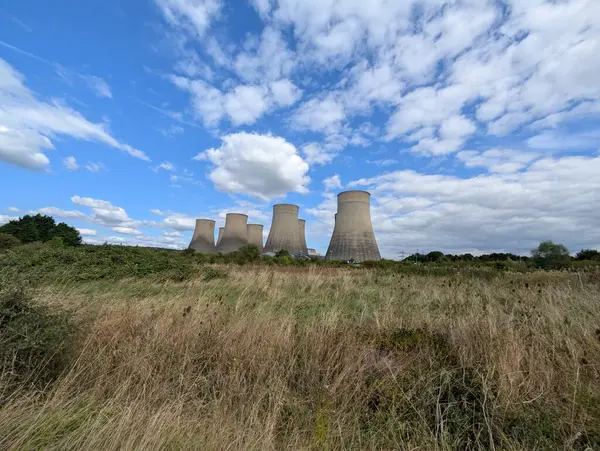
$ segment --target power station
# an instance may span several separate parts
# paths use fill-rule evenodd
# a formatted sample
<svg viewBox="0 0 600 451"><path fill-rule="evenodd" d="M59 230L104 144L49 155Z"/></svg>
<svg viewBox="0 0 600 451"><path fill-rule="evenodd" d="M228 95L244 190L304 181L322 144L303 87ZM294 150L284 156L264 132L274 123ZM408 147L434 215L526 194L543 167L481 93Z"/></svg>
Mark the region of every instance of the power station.
<svg viewBox="0 0 600 451"><path fill-rule="evenodd" d="M225 227L221 239L217 248L217 252L225 254L236 251L240 248L248 243L247 236L247 224L248 216L244 214L234 213L227 213L226 218Z"/></svg>
<svg viewBox="0 0 600 451"><path fill-rule="evenodd" d="M195 225L193 236L189 246L190 248L202 253L215 253L214 231L215 227L215 221L206 219L197 219Z"/></svg>
<svg viewBox="0 0 600 451"><path fill-rule="evenodd" d="M337 211L333 233L325 258L331 260L352 260L359 262L370 260L376 261L381 260L381 257L372 227L370 212L370 193L363 191L353 191L340 192L337 197Z"/></svg>
<svg viewBox="0 0 600 451"><path fill-rule="evenodd" d="M219 228L216 246L214 239L215 221L207 219L197 219L192 239L188 248L204 253L231 253L248 244L256 246L262 254L274 254L281 250L286 250L294 257L314 257L318 256L315 250L307 247L306 236L306 221L299 218L299 206L291 204L274 204L270 230L266 243L263 248L263 224L248 224L248 215L230 212L226 216L225 226ZM331 260L339 260L361 262L369 260L382 260L373 230L370 211L370 192L352 190L339 193L337 197L337 212L334 217L334 228L325 258Z"/></svg>
<svg viewBox="0 0 600 451"><path fill-rule="evenodd" d="M247 224L247 238L248 244L253 245L257 247L262 254L263 250L263 225L259 224Z"/></svg>
<svg viewBox="0 0 600 451"><path fill-rule="evenodd" d="M276 253L281 250L286 250L292 255L296 255L301 254L303 249L300 236L299 217L298 219L299 208L297 205L289 204L277 204L273 206L273 214L271 226L266 244L264 249L266 253Z"/></svg>

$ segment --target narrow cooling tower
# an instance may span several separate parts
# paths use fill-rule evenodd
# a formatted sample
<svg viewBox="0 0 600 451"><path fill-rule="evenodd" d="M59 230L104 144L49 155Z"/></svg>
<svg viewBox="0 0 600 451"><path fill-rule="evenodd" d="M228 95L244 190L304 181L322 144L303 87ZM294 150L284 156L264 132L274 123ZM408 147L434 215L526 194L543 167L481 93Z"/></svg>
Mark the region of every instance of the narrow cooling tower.
<svg viewBox="0 0 600 451"><path fill-rule="evenodd" d="M263 250L263 225L259 224L247 224L247 232L248 244L254 245L258 247L259 250L262 254Z"/></svg>
<svg viewBox="0 0 600 451"><path fill-rule="evenodd" d="M298 222L300 238L301 250L302 248L301 253L304 255L308 255L308 252L306 240L306 234L305 230L306 222L304 219L299 219Z"/></svg>
<svg viewBox="0 0 600 451"><path fill-rule="evenodd" d="M217 237L217 242L216 246L218 247L222 238L223 233L224 231L224 227L219 227L218 238Z"/></svg>
<svg viewBox="0 0 600 451"><path fill-rule="evenodd" d="M381 257L373 231L370 214L370 193L363 191L348 191L338 194L338 204L334 230L330 244L325 257L331 260L353 260L359 262L370 260L380 260Z"/></svg>
<svg viewBox="0 0 600 451"><path fill-rule="evenodd" d="M226 216L226 221L224 230L217 251L224 254L232 252L237 250L244 245L247 244L247 215L234 213L228 213Z"/></svg>
<svg viewBox="0 0 600 451"><path fill-rule="evenodd" d="M293 255L298 254L302 252L302 247L299 230L298 218L299 206L288 204L277 204L273 206L273 216L269 235L264 249L265 253L271 252L275 253L280 250L286 250Z"/></svg>
<svg viewBox="0 0 600 451"><path fill-rule="evenodd" d="M193 249L199 252L206 253L215 253L214 233L215 221L206 219L197 219L192 239L190 243L189 248Z"/></svg>

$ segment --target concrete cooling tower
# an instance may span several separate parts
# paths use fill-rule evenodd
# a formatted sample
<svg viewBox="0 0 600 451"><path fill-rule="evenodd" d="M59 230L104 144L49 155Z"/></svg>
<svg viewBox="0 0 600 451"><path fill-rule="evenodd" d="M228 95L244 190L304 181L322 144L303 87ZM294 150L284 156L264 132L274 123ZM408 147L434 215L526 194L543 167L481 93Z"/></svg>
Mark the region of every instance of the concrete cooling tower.
<svg viewBox="0 0 600 451"><path fill-rule="evenodd" d="M338 194L338 205L333 234L325 258L332 260L353 260L359 262L370 260L380 260L381 257L372 227L370 212L370 193L363 191L347 191Z"/></svg>
<svg viewBox="0 0 600 451"><path fill-rule="evenodd" d="M269 235L264 250L267 253L271 252L275 253L283 249L288 251L292 255L302 253L302 245L299 230L299 222L298 217L299 207L291 204L277 204L273 206L273 216Z"/></svg>
<svg viewBox="0 0 600 451"><path fill-rule="evenodd" d="M217 237L217 242L216 246L218 247L220 242L221 241L224 230L224 227L219 227L218 238Z"/></svg>
<svg viewBox="0 0 600 451"><path fill-rule="evenodd" d="M215 221L206 219L196 219L195 229L189 247L190 248L202 253L214 253L216 252L214 240L214 235Z"/></svg>
<svg viewBox="0 0 600 451"><path fill-rule="evenodd" d="M235 213L228 213L226 216L226 221L224 230L218 247L217 248L217 252L225 254L236 251L236 250L248 243L247 236L247 215Z"/></svg>
<svg viewBox="0 0 600 451"><path fill-rule="evenodd" d="M257 246L260 252L263 253L263 225L259 224L247 224L247 234L248 244Z"/></svg>
<svg viewBox="0 0 600 451"><path fill-rule="evenodd" d="M304 255L308 255L308 250L306 240L306 234L305 230L306 222L304 219L299 219L298 222L300 238L301 249L302 249L301 253Z"/></svg>

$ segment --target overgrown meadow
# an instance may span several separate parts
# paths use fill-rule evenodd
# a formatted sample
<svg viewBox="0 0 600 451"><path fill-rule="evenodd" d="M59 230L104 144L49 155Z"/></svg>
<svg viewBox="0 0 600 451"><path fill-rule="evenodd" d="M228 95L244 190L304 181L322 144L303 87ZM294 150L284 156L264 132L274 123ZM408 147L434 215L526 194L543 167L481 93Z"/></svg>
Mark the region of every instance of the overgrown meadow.
<svg viewBox="0 0 600 451"><path fill-rule="evenodd" d="M224 262L188 252L111 246L82 246L59 249L48 245L25 245L0 253L0 450L79 449L340 450L344 449L407 450L486 449L509 450L600 449L600 273L596 267L571 271L536 271L510 267L430 266L386 264L355 266L308 261L295 264L287 257L249 261L241 255Z"/></svg>

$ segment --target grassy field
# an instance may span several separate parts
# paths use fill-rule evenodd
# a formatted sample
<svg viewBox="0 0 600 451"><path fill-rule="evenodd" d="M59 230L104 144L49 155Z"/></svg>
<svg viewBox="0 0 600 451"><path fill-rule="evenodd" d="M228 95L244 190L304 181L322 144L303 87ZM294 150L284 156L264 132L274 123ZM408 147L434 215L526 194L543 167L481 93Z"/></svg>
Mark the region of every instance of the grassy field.
<svg viewBox="0 0 600 451"><path fill-rule="evenodd" d="M600 273L498 271L485 275L460 269L448 275L418 274L378 269L204 264L181 252L102 248L58 250L31 247L0 254L0 352L2 359L0 382L0 449L90 449L325 450L352 449L402 450L485 449L508 450L600 449ZM36 335L36 326L53 333Z"/></svg>

